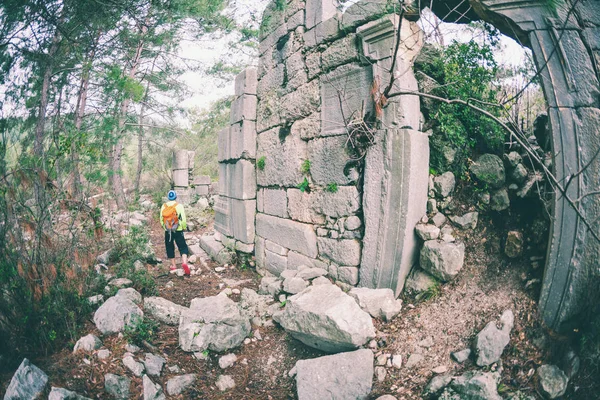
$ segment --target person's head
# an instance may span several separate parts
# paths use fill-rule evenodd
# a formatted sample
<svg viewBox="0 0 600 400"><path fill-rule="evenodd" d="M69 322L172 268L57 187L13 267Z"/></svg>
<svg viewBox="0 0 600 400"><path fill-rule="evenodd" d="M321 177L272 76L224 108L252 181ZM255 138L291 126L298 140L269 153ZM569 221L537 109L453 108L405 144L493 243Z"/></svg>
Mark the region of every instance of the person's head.
<svg viewBox="0 0 600 400"><path fill-rule="evenodd" d="M170 190L167 196L169 201L172 201L176 199L177 197L177 195L175 191L174 190Z"/></svg>

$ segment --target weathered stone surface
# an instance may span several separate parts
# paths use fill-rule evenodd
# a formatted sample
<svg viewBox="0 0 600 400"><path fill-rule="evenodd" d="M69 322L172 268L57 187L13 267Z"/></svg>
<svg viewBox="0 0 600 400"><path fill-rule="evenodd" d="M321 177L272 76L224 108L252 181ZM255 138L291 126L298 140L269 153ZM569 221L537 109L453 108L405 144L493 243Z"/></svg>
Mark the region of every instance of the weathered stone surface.
<svg viewBox="0 0 600 400"><path fill-rule="evenodd" d="M388 4L386 0L372 0L374 1L363 2L359 2L352 5L346 10L342 17L341 24L341 28L345 30L358 26L362 23L372 19L376 16L385 14Z"/></svg>
<svg viewBox="0 0 600 400"><path fill-rule="evenodd" d="M349 63L358 59L359 52L358 54L357 38L355 34L350 34L330 45L321 55L322 65L322 70L329 70L338 66Z"/></svg>
<svg viewBox="0 0 600 400"><path fill-rule="evenodd" d="M259 208L259 211L271 215L283 218L288 218L288 213L287 209L288 203L286 192L285 190L277 189L265 189L260 190L262 198L262 204Z"/></svg>
<svg viewBox="0 0 600 400"><path fill-rule="evenodd" d="M252 95L256 95L257 85L257 69L254 67L248 67L236 76L235 81L235 95L240 96L244 94Z"/></svg>
<svg viewBox="0 0 600 400"><path fill-rule="evenodd" d="M280 99L281 103L281 118L283 121L290 122L299 118L306 117L317 111L318 108L321 102L319 95L319 87L317 79L300 87L296 90L284 96Z"/></svg>
<svg viewBox="0 0 600 400"><path fill-rule="evenodd" d="M326 270L322 268L305 268L303 269L298 271L298 272L296 276L305 280L311 280L318 277L327 275L327 270Z"/></svg>
<svg viewBox="0 0 600 400"><path fill-rule="evenodd" d="M424 357L423 355L416 353L412 353L409 357L406 363L406 368L412 368L416 366L423 361Z"/></svg>
<svg viewBox="0 0 600 400"><path fill-rule="evenodd" d="M377 132L380 141L367 151L364 182L363 208L365 228L360 276L360 286L375 288L389 287L394 291L395 295L399 295L404 285L404 280L417 260L419 241L413 229L425 213L428 187L429 149L428 138L426 134L410 130L388 130Z"/></svg>
<svg viewBox="0 0 600 400"><path fill-rule="evenodd" d="M130 355L126 355L123 359L123 363L126 368L134 375L140 378L145 370L144 364L137 361Z"/></svg>
<svg viewBox="0 0 600 400"><path fill-rule="evenodd" d="M490 208L495 211L502 211L508 209L510 206L510 201L507 190L503 188L495 192L491 195L490 202Z"/></svg>
<svg viewBox="0 0 600 400"><path fill-rule="evenodd" d="M237 356L235 354L231 353L220 357L218 362L219 366L221 369L225 369L230 367L234 365L234 364L237 360Z"/></svg>
<svg viewBox="0 0 600 400"><path fill-rule="evenodd" d="M505 182L505 170L501 159L497 156L493 154L484 154L475 162L470 166L470 170L478 180L488 185L493 188L500 188Z"/></svg>
<svg viewBox="0 0 600 400"><path fill-rule="evenodd" d="M339 266L337 269L337 275L336 279L338 284L341 283L347 284L352 286L356 286L359 281L359 268L355 267L351 267Z"/></svg>
<svg viewBox="0 0 600 400"><path fill-rule="evenodd" d="M514 168L522 162L522 157L516 150L504 155L505 160L507 164L510 168Z"/></svg>
<svg viewBox="0 0 600 400"><path fill-rule="evenodd" d="M189 184L189 171L187 168L183 170L173 170L172 172L174 185L178 187L187 187Z"/></svg>
<svg viewBox="0 0 600 400"><path fill-rule="evenodd" d="M272 274L278 276L288 268L287 262L288 260L286 256L283 256L268 250L265 250L265 269Z"/></svg>
<svg viewBox="0 0 600 400"><path fill-rule="evenodd" d="M429 382L425 387L423 391L423 395L427 398L439 396L440 392L449 385L453 377L449 375L435 375Z"/></svg>
<svg viewBox="0 0 600 400"><path fill-rule="evenodd" d="M320 285L330 285L332 284L330 280L324 276L320 276L322 277L314 278L316 279L312 280L311 284L315 286Z"/></svg>
<svg viewBox="0 0 600 400"><path fill-rule="evenodd" d="M178 325L181 313L186 308L161 297L148 297L144 299L144 310L159 321L169 325Z"/></svg>
<svg viewBox="0 0 600 400"><path fill-rule="evenodd" d="M103 334L108 334L121 332L125 326L131 326L137 321L143 319L143 312L137 305L127 298L122 296L113 296L100 306L94 315L93 319L96 326Z"/></svg>
<svg viewBox="0 0 600 400"><path fill-rule="evenodd" d="M287 266L289 269L293 269L298 270L301 266L305 266L311 268L319 268L323 269L328 270L328 264L318 259L308 257L297 252L293 251L288 251L288 261Z"/></svg>
<svg viewBox="0 0 600 400"><path fill-rule="evenodd" d="M447 219L447 218L443 213L439 212L437 212L431 219L435 226L440 227L446 223Z"/></svg>
<svg viewBox="0 0 600 400"><path fill-rule="evenodd" d="M221 141L221 137L219 137L219 150L224 144L223 154L222 158L220 157L219 161L227 160L231 160L243 158L254 159L256 156L256 122L247 120L242 122L231 125L230 129L224 130L228 133Z"/></svg>
<svg viewBox="0 0 600 400"><path fill-rule="evenodd" d="M256 121L257 109L257 97L253 95L248 95L244 94L237 98L231 105L230 124L234 124L238 122L247 120Z"/></svg>
<svg viewBox="0 0 600 400"><path fill-rule="evenodd" d="M275 243L268 240L265 242L266 246L266 250L267 250L282 256L286 256L287 255L289 250Z"/></svg>
<svg viewBox="0 0 600 400"><path fill-rule="evenodd" d="M361 217L355 216L349 216L344 223L345 230L349 230L353 231L358 229L362 226L362 222L360 218Z"/></svg>
<svg viewBox="0 0 600 400"><path fill-rule="evenodd" d="M415 266L412 270L407 279L405 283L404 289L409 295L417 296L422 293L427 292L431 288L437 284L437 280L432 276L428 273L424 271L419 267Z"/></svg>
<svg viewBox="0 0 600 400"><path fill-rule="evenodd" d="M244 315L248 316L252 321L256 321L255 318L259 318L263 321L269 314L269 306L273 301L273 296L259 294L253 290L248 288L243 288L241 292L240 301L240 306Z"/></svg>
<svg viewBox="0 0 600 400"><path fill-rule="evenodd" d="M500 377L497 372L490 372L470 371L458 377L454 377L450 384L451 394L458 395L458 398L463 399L501 400L502 398L497 391L497 387Z"/></svg>
<svg viewBox="0 0 600 400"><path fill-rule="evenodd" d="M332 285L320 285L309 287L302 292L289 298L285 309L273 316L274 320L293 336L309 346L328 352L335 352L351 350L363 345L375 336L375 330L370 316L359 307L353 299L342 291L339 287Z"/></svg>
<svg viewBox="0 0 600 400"><path fill-rule="evenodd" d="M190 386L195 382L197 378L197 374L187 374L185 375L175 376L167 381L167 393L171 396L178 395L182 393Z"/></svg>
<svg viewBox="0 0 600 400"><path fill-rule="evenodd" d="M538 386L543 395L547 398L554 399L564 395L567 389L568 383L568 378L556 365L542 365L537 369L538 379Z"/></svg>
<svg viewBox="0 0 600 400"><path fill-rule="evenodd" d="M314 203L316 198L315 194L304 192L298 189L288 189L288 203L287 203L289 215L291 219L302 222L318 224L325 224L325 216L319 213L315 210Z"/></svg>
<svg viewBox="0 0 600 400"><path fill-rule="evenodd" d="M306 143L300 137L292 135L283 136L283 141L280 137L280 134L285 134L285 128L275 128L260 134L257 139L258 148L256 153L258 158L265 157L264 169L257 169L257 183L262 186L272 186L295 187L304 179L300 168L303 162L307 157Z"/></svg>
<svg viewBox="0 0 600 400"><path fill-rule="evenodd" d="M337 188L337 191L333 193L328 191L323 190L315 192L312 199L312 206L317 213L336 218L352 215L359 211L361 199L356 186L342 186Z"/></svg>
<svg viewBox="0 0 600 400"><path fill-rule="evenodd" d="M512 180L518 183L522 183L526 180L528 176L528 172L524 165L522 164L518 164L514 169L511 174L511 176Z"/></svg>
<svg viewBox="0 0 600 400"><path fill-rule="evenodd" d="M440 234L440 230L437 226L429 224L417 224L415 227L415 231L420 238L425 241L430 240L434 240L438 238Z"/></svg>
<svg viewBox="0 0 600 400"><path fill-rule="evenodd" d="M311 29L316 25L332 17L336 14L337 10L337 2L332 0L306 0L306 19L305 23L307 29Z"/></svg>
<svg viewBox="0 0 600 400"><path fill-rule="evenodd" d="M235 388L235 383L232 376L228 375L220 375L215 383L218 389L222 392L231 389Z"/></svg>
<svg viewBox="0 0 600 400"><path fill-rule="evenodd" d="M510 340L510 333L514 325L514 316L511 310L507 310L502 315L500 319L499 329L494 321L489 322L483 330L477 334L473 343L473 348L476 358L476 364L479 366L486 366L497 362L500 358L505 348L508 344Z"/></svg>
<svg viewBox="0 0 600 400"><path fill-rule="evenodd" d="M308 282L302 278L296 277L292 277L284 280L283 283L283 291L290 294L295 294L299 293L303 290L308 286Z"/></svg>
<svg viewBox="0 0 600 400"><path fill-rule="evenodd" d="M310 172L314 183L318 185L325 186L330 184L345 185L351 183L352 179L348 176L346 167L350 159L346 150L346 143L347 137L341 136L336 137L318 138L309 142L308 149L308 157L311 162L311 168Z"/></svg>
<svg viewBox="0 0 600 400"><path fill-rule="evenodd" d="M465 214L461 216L449 216L448 218L456 225L462 229L475 229L478 221L478 212L471 212Z"/></svg>
<svg viewBox="0 0 600 400"><path fill-rule="evenodd" d="M258 235L274 242L291 250L294 250L309 257L316 258L318 253L317 248L317 237L311 225L283 219L259 213L256 218L256 231Z"/></svg>
<svg viewBox="0 0 600 400"><path fill-rule="evenodd" d="M146 353L145 358L143 362L146 370L146 373L151 376L160 376L164 365L166 362L165 358L155 355L151 353Z"/></svg>
<svg viewBox="0 0 600 400"><path fill-rule="evenodd" d="M155 384L147 375L144 375L142 380L143 384L143 400L165 400L166 398L163 391L161 386L159 384Z"/></svg>
<svg viewBox="0 0 600 400"><path fill-rule="evenodd" d="M92 400L88 398L80 395L75 392L62 388L52 387L47 400Z"/></svg>
<svg viewBox="0 0 600 400"><path fill-rule="evenodd" d="M340 240L327 238L318 237L317 239L320 255L338 264L345 266L357 266L360 264L361 254L361 246L359 241L355 240L344 239Z"/></svg>
<svg viewBox="0 0 600 400"><path fill-rule="evenodd" d="M420 254L420 267L435 277L443 281L448 281L453 279L462 268L464 261L464 256L465 248L464 244L447 243L439 240L434 240L425 242Z"/></svg>
<svg viewBox="0 0 600 400"><path fill-rule="evenodd" d="M471 354L471 349L467 348L456 352L451 352L451 356L453 360L460 364L463 363L468 360Z"/></svg>
<svg viewBox="0 0 600 400"><path fill-rule="evenodd" d="M298 400L326 399L366 399L371 391L373 375L373 365L374 357L372 351L365 349L322 357L307 360L299 360L295 367L297 371L296 379Z"/></svg>
<svg viewBox="0 0 600 400"><path fill-rule="evenodd" d="M99 349L102 345L102 341L96 336L92 334L88 334L77 341L73 349L73 353L77 353L79 351L89 352L95 350Z"/></svg>
<svg viewBox="0 0 600 400"><path fill-rule="evenodd" d="M456 182L455 176L452 172L448 171L439 176L434 177L434 190L437 195L444 198L450 195L454 190Z"/></svg>
<svg viewBox="0 0 600 400"><path fill-rule="evenodd" d="M280 279L276 277L263 277L260 282L259 293L262 294L267 294L273 296L277 296L281 290L281 283L282 283Z"/></svg>
<svg viewBox="0 0 600 400"><path fill-rule="evenodd" d="M364 311L368 312L372 317L388 321L394 318L402 310L402 301L395 299L393 291L390 289L355 288L350 290L349 295L353 297Z"/></svg>
<svg viewBox="0 0 600 400"><path fill-rule="evenodd" d="M514 258L519 257L522 253L524 242L522 233L519 231L509 231L506 239L504 252L510 258Z"/></svg>
<svg viewBox="0 0 600 400"><path fill-rule="evenodd" d="M311 139L319 136L321 127L320 114L314 113L309 116L305 118L297 120L292 124L291 130L291 134L305 140Z"/></svg>
<svg viewBox="0 0 600 400"><path fill-rule="evenodd" d="M40 369L34 365L25 357L13 377L12 377L4 396L4 400L28 400L41 399L44 390L48 381L48 376Z"/></svg>
<svg viewBox="0 0 600 400"><path fill-rule="evenodd" d="M222 264L230 263L232 258L231 252L224 247L221 243L215 240L214 236L210 235L203 235L200 239L200 245L203 250L213 259L219 263ZM216 228L216 222L215 225Z"/></svg>
<svg viewBox="0 0 600 400"><path fill-rule="evenodd" d="M130 398L130 387L131 381L129 378L109 373L105 375L105 391L114 398L119 399L125 400Z"/></svg>
<svg viewBox="0 0 600 400"><path fill-rule="evenodd" d="M301 51L297 51L289 57L286 61L286 76L287 78L286 91L290 92L295 90L299 87L305 84L308 80L304 59L303 53ZM288 44L293 43L296 41L288 40Z"/></svg>
<svg viewBox="0 0 600 400"><path fill-rule="evenodd" d="M238 160L237 162L230 164L219 164L220 171L219 174L220 179L219 183L220 187L219 194L225 196L236 199L245 200L256 198L256 177L255 166L251 161L245 160Z"/></svg>
<svg viewBox="0 0 600 400"><path fill-rule="evenodd" d="M124 288L129 287L133 285L133 283L130 279L124 278L113 278L115 279L111 279L108 283L108 285L117 288Z"/></svg>
<svg viewBox="0 0 600 400"><path fill-rule="evenodd" d="M122 288L117 291L116 296L122 296L129 299L130 300L139 306L142 302L142 296L139 292L132 288Z"/></svg>
<svg viewBox="0 0 600 400"><path fill-rule="evenodd" d="M175 170L188 170L189 168L189 153L188 151L184 149L180 149L173 152L173 158L172 169Z"/></svg>

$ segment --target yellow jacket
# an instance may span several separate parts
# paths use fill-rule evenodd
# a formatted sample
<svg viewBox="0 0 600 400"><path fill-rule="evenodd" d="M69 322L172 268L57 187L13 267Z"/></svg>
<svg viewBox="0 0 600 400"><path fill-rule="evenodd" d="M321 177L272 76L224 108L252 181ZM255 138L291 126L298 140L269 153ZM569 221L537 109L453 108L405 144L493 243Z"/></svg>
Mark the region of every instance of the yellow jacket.
<svg viewBox="0 0 600 400"><path fill-rule="evenodd" d="M166 206L171 206L177 203L176 210L178 217L179 221L179 225L176 231L184 231L187 227L186 215L183 204L179 204L175 201L169 201L161 206L160 215L160 221L163 228L165 227L163 216L163 211Z"/></svg>

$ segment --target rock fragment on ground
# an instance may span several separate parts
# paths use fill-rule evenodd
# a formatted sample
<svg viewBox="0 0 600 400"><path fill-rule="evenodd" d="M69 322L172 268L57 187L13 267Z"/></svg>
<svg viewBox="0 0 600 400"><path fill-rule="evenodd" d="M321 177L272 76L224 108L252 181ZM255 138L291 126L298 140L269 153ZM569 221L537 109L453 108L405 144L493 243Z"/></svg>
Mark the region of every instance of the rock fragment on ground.
<svg viewBox="0 0 600 400"><path fill-rule="evenodd" d="M102 341L96 336L92 334L88 334L77 341L73 349L73 353L77 353L79 351L90 352L99 349L102 345Z"/></svg>
<svg viewBox="0 0 600 400"><path fill-rule="evenodd" d="M452 376L448 374L444 375L437 375L433 377L425 387L423 391L423 398L438 398L437 396L449 385L452 380Z"/></svg>
<svg viewBox="0 0 600 400"><path fill-rule="evenodd" d="M470 212L460 216L449 216L448 218L456 225L462 229L475 229L477 225L478 219L478 212Z"/></svg>
<svg viewBox="0 0 600 400"><path fill-rule="evenodd" d="M276 277L263 277L260 282L259 291L260 294L268 294L272 296L277 296L281 290L281 285L282 281Z"/></svg>
<svg viewBox="0 0 600 400"><path fill-rule="evenodd" d="M294 337L309 346L328 352L336 352L352 350L363 345L375 336L375 330L370 315L362 310L351 296L346 294L338 287L334 285L320 285L318 286L311 286L300 293L289 298L284 310L274 314L272 318Z"/></svg>
<svg viewBox="0 0 600 400"><path fill-rule="evenodd" d="M505 169L502 160L497 156L493 154L484 154L477 159L470 167L470 171L474 174L477 179L493 188L499 188L503 186L505 182Z"/></svg>
<svg viewBox="0 0 600 400"><path fill-rule="evenodd" d="M434 178L434 190L437 195L443 198L449 196L452 192L454 190L456 181L453 173L449 171Z"/></svg>
<svg viewBox="0 0 600 400"><path fill-rule="evenodd" d="M133 374L138 377L141 377L142 375L145 370L144 364L135 360L131 355L126 355L123 359L123 363L126 368Z"/></svg>
<svg viewBox="0 0 600 400"><path fill-rule="evenodd" d="M62 388L52 387L47 400L92 400L88 398L80 395L75 392Z"/></svg>
<svg viewBox="0 0 600 400"><path fill-rule="evenodd" d="M348 294L353 297L361 308L375 318L381 319L385 321L389 321L399 314L402 308L402 301L395 298L394 293L391 289L352 288Z"/></svg>
<svg viewBox="0 0 600 400"><path fill-rule="evenodd" d="M456 277L463 266L464 260L465 248L464 244L448 243L438 240L426 241L420 253L420 267L435 277L445 282L451 280Z"/></svg>
<svg viewBox="0 0 600 400"><path fill-rule="evenodd" d="M308 286L308 282L301 278L296 276L285 279L283 282L283 291L290 294L295 294L299 293L303 290Z"/></svg>
<svg viewBox="0 0 600 400"><path fill-rule="evenodd" d="M502 397L498 394L497 387L501 376L498 373L492 372L470 371L460 376L453 378L449 386L444 393L448 393L449 396L454 395L459 397L446 397L449 398L465 399L496 400L502 400Z"/></svg>
<svg viewBox="0 0 600 400"><path fill-rule="evenodd" d="M301 360L296 363L296 377L298 400L327 399L366 399L371 391L374 370L373 365L374 357L372 351L364 348L356 351L343 353L306 360Z"/></svg>
<svg viewBox="0 0 600 400"><path fill-rule="evenodd" d="M220 357L218 362L221 369L225 369L230 367L234 365L234 364L237 360L237 356L235 354L231 353Z"/></svg>
<svg viewBox="0 0 600 400"><path fill-rule="evenodd" d="M415 232L423 241L439 239L438 238L440 234L440 229L436 225L430 224L424 224L420 223L415 226Z"/></svg>
<svg viewBox="0 0 600 400"><path fill-rule="evenodd" d="M100 306L96 311L93 319L96 326L103 334L108 334L121 332L125 326L131 326L143 318L143 312L136 304L126 297L120 296L113 296Z"/></svg>
<svg viewBox="0 0 600 400"><path fill-rule="evenodd" d="M524 242L522 233L519 231L509 231L506 238L505 247L505 254L510 258L515 258L519 257L522 253L523 247Z"/></svg>
<svg viewBox="0 0 600 400"><path fill-rule="evenodd" d="M471 354L471 349L467 348L456 352L452 352L451 354L451 358L458 363L461 364L468 360Z"/></svg>
<svg viewBox="0 0 600 400"><path fill-rule="evenodd" d="M165 358L151 353L146 353L145 358L143 362L147 374L151 376L160 376L163 368L166 362Z"/></svg>
<svg viewBox="0 0 600 400"><path fill-rule="evenodd" d="M514 325L514 316L511 310L505 310L500 319L499 328L493 320L487 324L482 331L477 334L473 343L473 349L476 359L477 366L487 366L499 361L502 354L505 348L508 344L510 340L510 333Z"/></svg>
<svg viewBox="0 0 600 400"><path fill-rule="evenodd" d="M143 400L165 400L166 398L162 388L159 384L154 383L147 375L144 375L142 380L143 386Z"/></svg>
<svg viewBox="0 0 600 400"><path fill-rule="evenodd" d="M105 375L105 391L111 396L116 399L121 399L125 400L130 398L130 387L131 381L128 377L121 376L114 374L109 373Z"/></svg>
<svg viewBox="0 0 600 400"><path fill-rule="evenodd" d="M418 297L419 295L428 291L438 283L436 279L431 275L417 266L415 266L411 271L405 282L404 290L407 294Z"/></svg>
<svg viewBox="0 0 600 400"><path fill-rule="evenodd" d="M182 393L190 386L195 382L197 378L197 374L187 374L185 375L175 376L167 381L167 393L171 396L178 395Z"/></svg>
<svg viewBox="0 0 600 400"><path fill-rule="evenodd" d="M538 388L546 398L553 399L564 395L567 389L568 383L568 378L561 369L554 365L542 365L537 369L538 381Z"/></svg>
<svg viewBox="0 0 600 400"><path fill-rule="evenodd" d="M144 310L160 322L170 325L178 325L181 314L185 307L177 304L161 297L146 297L144 300Z"/></svg>
<svg viewBox="0 0 600 400"><path fill-rule="evenodd" d="M219 390L223 392L231 389L235 388L235 382L232 376L228 375L220 375L215 383L215 384Z"/></svg>
<svg viewBox="0 0 600 400"><path fill-rule="evenodd" d="M424 358L424 356L420 354L415 353L410 355L406 363L406 367L409 368L409 369L414 367L420 363Z"/></svg>
<svg viewBox="0 0 600 400"><path fill-rule="evenodd" d="M19 400L36 399L41 398L43 392L48 382L48 376L40 369L34 365L25 357L13 376L8 386L4 396L4 400Z"/></svg>

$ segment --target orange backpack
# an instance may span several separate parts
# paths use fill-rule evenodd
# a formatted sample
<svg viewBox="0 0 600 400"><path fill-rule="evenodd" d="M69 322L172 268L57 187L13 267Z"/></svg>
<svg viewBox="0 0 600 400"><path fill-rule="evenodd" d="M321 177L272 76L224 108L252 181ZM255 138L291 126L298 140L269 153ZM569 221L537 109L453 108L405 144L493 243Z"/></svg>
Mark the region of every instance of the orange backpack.
<svg viewBox="0 0 600 400"><path fill-rule="evenodd" d="M178 215L176 209L177 203L173 203L175 204L169 206L165 204L165 206L162 212L162 215L164 223L165 230L169 232L176 232L179 225Z"/></svg>

